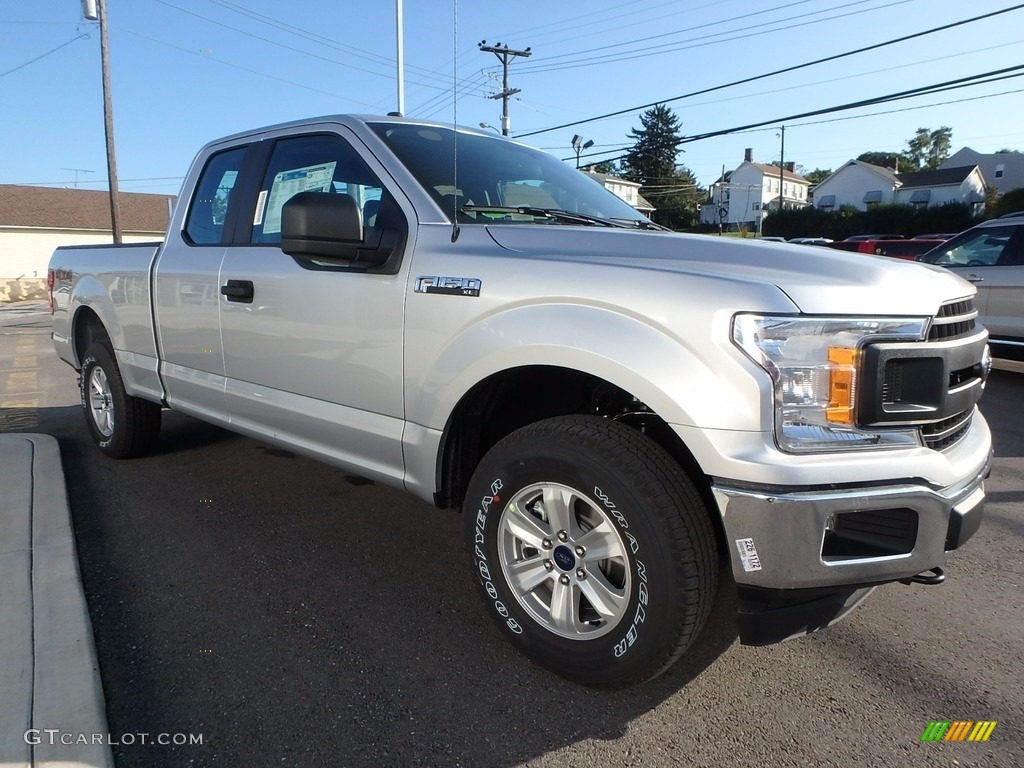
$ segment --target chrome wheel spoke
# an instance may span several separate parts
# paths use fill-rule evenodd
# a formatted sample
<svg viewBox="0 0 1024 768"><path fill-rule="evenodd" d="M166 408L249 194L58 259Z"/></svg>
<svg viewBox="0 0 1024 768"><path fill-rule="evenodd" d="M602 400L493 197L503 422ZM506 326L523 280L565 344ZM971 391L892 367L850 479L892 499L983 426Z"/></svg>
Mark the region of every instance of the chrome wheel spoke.
<svg viewBox="0 0 1024 768"><path fill-rule="evenodd" d="M588 578L579 582L580 590L596 611L603 617L613 619L620 617L626 608L628 601L628 595L625 589L617 589L609 583L602 572L596 569L588 572Z"/></svg>
<svg viewBox="0 0 1024 768"><path fill-rule="evenodd" d="M552 578L552 573L545 567L544 563L546 558L542 556L538 556L511 564L508 568L509 579L515 589L521 594L525 594L531 591L546 580Z"/></svg>
<svg viewBox="0 0 1024 768"><path fill-rule="evenodd" d="M113 432L114 418L111 392L108 379L102 368L96 367L91 371L89 379L89 405L92 418L96 427L105 437L109 437Z"/></svg>
<svg viewBox="0 0 1024 768"><path fill-rule="evenodd" d="M567 634L578 634L584 629L579 619L578 592L573 584L565 584L559 579L555 579L553 587L550 608L551 620L560 631Z"/></svg>
<svg viewBox="0 0 1024 768"><path fill-rule="evenodd" d="M513 502L506 508L502 523L505 530L521 542L538 550L542 549L542 542L551 536L552 532L546 530L543 523L521 507Z"/></svg>
<svg viewBox="0 0 1024 768"><path fill-rule="evenodd" d="M576 544L585 548L585 555L581 558L585 562L590 563L614 557L622 557L623 553L620 538L608 520L603 520L601 524L575 539Z"/></svg>
<svg viewBox="0 0 1024 768"><path fill-rule="evenodd" d="M573 510L577 496L572 490L561 486L548 485L543 488L543 506L552 532L566 531L571 538L578 529Z"/></svg>

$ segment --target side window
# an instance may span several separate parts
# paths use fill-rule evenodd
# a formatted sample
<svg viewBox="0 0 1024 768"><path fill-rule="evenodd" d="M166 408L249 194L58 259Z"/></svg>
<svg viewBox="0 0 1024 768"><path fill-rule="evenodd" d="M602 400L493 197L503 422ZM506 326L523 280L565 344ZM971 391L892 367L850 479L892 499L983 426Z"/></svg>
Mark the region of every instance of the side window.
<svg viewBox="0 0 1024 768"><path fill-rule="evenodd" d="M326 194L347 194L353 198L362 214L364 231L374 226L384 193L379 181L349 144L340 137L331 135L314 135L281 140L277 142L261 185L253 218L252 243L278 244L281 237L281 211L284 204L297 193L311 191Z"/></svg>
<svg viewBox="0 0 1024 768"><path fill-rule="evenodd" d="M1020 241L1020 233L1024 228L1008 226L1009 227L991 227L978 230L964 237L948 243L935 263L942 266L967 266L971 267L992 266L1006 262L1014 249L1008 247L1012 240Z"/></svg>
<svg viewBox="0 0 1024 768"><path fill-rule="evenodd" d="M219 245L225 241L224 225L227 217L229 201L246 153L246 147L240 147L213 155L207 162L198 182L190 207L185 229L187 240L194 245Z"/></svg>

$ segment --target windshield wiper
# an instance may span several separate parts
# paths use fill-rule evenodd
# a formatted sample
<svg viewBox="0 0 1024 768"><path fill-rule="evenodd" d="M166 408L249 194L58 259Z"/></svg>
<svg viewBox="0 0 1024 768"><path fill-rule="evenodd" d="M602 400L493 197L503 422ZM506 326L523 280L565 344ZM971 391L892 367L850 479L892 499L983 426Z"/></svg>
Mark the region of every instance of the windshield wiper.
<svg viewBox="0 0 1024 768"><path fill-rule="evenodd" d="M468 204L461 207L460 212L471 213L496 213L519 214L545 218L573 223L620 228L632 228L632 225L618 221L559 209L529 206L492 206Z"/></svg>
<svg viewBox="0 0 1024 768"><path fill-rule="evenodd" d="M652 231L656 231L673 232L674 230L649 220L633 219L617 219L614 221L621 221L624 225L643 230Z"/></svg>

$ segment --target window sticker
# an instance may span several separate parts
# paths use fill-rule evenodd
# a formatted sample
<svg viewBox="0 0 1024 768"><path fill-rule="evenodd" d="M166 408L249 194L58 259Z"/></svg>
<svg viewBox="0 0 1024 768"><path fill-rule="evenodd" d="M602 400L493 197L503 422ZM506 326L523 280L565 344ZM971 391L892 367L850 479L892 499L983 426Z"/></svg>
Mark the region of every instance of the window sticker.
<svg viewBox="0 0 1024 768"><path fill-rule="evenodd" d="M267 198L268 192L267 190L261 190L258 197L253 223L254 226L258 226L262 224L265 206Z"/></svg>
<svg viewBox="0 0 1024 768"><path fill-rule="evenodd" d="M281 172L275 175L269 195L269 200L266 206L263 228L263 234L279 233L281 229L281 210L285 202L295 195L307 191L317 191L326 192L330 190L337 161L315 165Z"/></svg>

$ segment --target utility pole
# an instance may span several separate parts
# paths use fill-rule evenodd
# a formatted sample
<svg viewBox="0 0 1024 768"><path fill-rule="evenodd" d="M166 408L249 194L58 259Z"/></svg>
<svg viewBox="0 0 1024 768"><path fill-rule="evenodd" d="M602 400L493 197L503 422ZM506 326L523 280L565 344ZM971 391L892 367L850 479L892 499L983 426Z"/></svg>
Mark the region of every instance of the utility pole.
<svg viewBox="0 0 1024 768"><path fill-rule="evenodd" d="M82 0L84 18L88 20L99 20L101 51L101 71L104 102L104 117L110 203L113 243L122 244L122 234L120 224L116 162L111 95L106 17L106 0Z"/></svg>
<svg viewBox="0 0 1024 768"><path fill-rule="evenodd" d="M488 97L494 99L501 98L503 102L502 123L502 135L510 136L510 120L508 111L509 97L522 91L517 88L513 89L509 88L508 75L510 59L518 57L530 57L532 48L528 47L524 50L514 50L499 42L494 46L488 46L485 39L478 45L481 51L494 53L502 63L503 69L503 90L499 93Z"/></svg>
<svg viewBox="0 0 1024 768"><path fill-rule="evenodd" d="M780 197L779 212L783 211L784 197L783 193L784 189L784 174L785 170L784 153L784 146L785 128L784 124L781 128L780 161L780 171L779 175L780 187Z"/></svg>
<svg viewBox="0 0 1024 768"><path fill-rule="evenodd" d="M396 0L396 51L397 73L397 111L404 117L405 109L404 66L404 43L403 0Z"/></svg>

